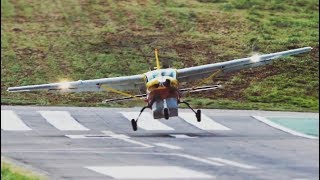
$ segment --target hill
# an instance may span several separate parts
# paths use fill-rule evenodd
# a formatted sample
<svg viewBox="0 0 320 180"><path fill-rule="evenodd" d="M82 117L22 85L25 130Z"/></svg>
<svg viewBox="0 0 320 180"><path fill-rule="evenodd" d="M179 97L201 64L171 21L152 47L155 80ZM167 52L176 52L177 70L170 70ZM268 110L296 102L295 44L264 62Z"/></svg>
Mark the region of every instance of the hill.
<svg viewBox="0 0 320 180"><path fill-rule="evenodd" d="M226 108L305 111L318 111L319 105L319 12L317 0L276 0L272 1L256 0L192 0L188 1L132 0L106 1L94 0L90 1L80 0L44 0L40 1L32 0L1 0L1 104L67 105L90 106L133 106L143 104L135 101L104 105L100 103L104 99L116 95L108 93L54 94L43 93L9 93L5 91L9 86L25 85L55 82L65 79L71 80L101 78L144 73L154 66L153 48L158 48L160 52L160 61L167 62L178 68L230 60L237 58L248 57L252 52L269 53L307 46L315 48L311 53L285 58L271 65L228 75L214 80L213 84L224 84L225 89L187 96L194 106L206 108Z"/></svg>

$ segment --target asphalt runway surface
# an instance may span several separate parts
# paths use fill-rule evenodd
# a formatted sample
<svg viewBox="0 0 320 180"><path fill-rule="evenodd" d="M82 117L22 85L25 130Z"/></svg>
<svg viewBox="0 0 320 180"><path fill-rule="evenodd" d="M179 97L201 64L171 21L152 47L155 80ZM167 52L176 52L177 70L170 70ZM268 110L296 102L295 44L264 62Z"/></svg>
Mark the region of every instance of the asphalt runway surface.
<svg viewBox="0 0 320 180"><path fill-rule="evenodd" d="M202 120L199 124L189 109L179 109L179 117L168 119L152 120L150 110L146 110L140 121L138 131L133 131L130 122L130 118L134 118L141 108L95 108L73 107L43 107L21 106L1 106L1 155L45 175L50 179L170 179L301 179L319 179L319 140L292 134L292 133L277 129L257 119L274 116L281 117L305 117L318 118L319 113L303 113L256 111L224 110L202 110Z"/></svg>

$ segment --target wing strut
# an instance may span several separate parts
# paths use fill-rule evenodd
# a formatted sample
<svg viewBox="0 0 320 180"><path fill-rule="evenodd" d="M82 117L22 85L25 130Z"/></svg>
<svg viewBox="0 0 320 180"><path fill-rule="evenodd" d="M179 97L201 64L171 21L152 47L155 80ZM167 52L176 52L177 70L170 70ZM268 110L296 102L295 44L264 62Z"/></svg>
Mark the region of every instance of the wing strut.
<svg viewBox="0 0 320 180"><path fill-rule="evenodd" d="M133 95L126 93L122 91L120 91L105 85L101 85L100 87L107 91L108 91L118 94L125 96L126 97L122 98L107 100L103 101L104 103L109 102L120 100L132 99L141 100L143 100L137 97L145 97L142 95Z"/></svg>
<svg viewBox="0 0 320 180"><path fill-rule="evenodd" d="M199 86L208 82L209 80L214 78L222 72L222 69L220 69L218 70L208 77L204 79L197 84L197 86Z"/></svg>
<svg viewBox="0 0 320 180"><path fill-rule="evenodd" d="M201 86L203 84L207 83L209 80L214 78L222 72L222 69L220 69L218 70L208 77L199 82L198 84L190 88L189 88L184 89L184 91L188 91L186 93L186 97L189 93L194 92L203 91L215 89L221 87L220 85L208 86L198 87Z"/></svg>

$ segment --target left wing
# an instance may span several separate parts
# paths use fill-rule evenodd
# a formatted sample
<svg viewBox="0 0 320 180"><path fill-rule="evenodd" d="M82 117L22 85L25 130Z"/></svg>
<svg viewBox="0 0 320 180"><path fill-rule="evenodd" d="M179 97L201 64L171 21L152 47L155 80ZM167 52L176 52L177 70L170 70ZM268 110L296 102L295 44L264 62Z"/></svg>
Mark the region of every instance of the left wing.
<svg viewBox="0 0 320 180"><path fill-rule="evenodd" d="M211 74L220 70L222 74L223 73L249 68L265 65L271 63L273 59L280 58L278 57L286 56L303 53L306 52L311 51L312 47L306 47L302 48L296 49L274 53L271 54L257 55L251 57L222 62L192 67L182 69L178 69L177 72L179 82L187 82L191 81L208 77Z"/></svg>
<svg viewBox="0 0 320 180"><path fill-rule="evenodd" d="M88 91L86 92L95 91L101 91L105 90L103 86L107 86L107 88L113 88L119 90L133 90L139 88L141 88L145 86L144 77L143 73L139 75L127 76L126 76L110 78L106 78L89 80L81 80L68 82L56 83L33 85L13 87L9 87L6 91L12 92L16 92L33 91L42 90L62 92L83 92Z"/></svg>

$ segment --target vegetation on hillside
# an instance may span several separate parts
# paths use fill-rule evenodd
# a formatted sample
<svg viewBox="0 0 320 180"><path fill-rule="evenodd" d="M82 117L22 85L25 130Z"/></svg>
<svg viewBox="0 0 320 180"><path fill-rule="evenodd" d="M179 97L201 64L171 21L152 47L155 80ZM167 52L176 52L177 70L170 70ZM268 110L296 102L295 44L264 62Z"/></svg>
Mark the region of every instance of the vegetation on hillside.
<svg viewBox="0 0 320 180"><path fill-rule="evenodd" d="M34 175L33 173L12 165L6 162L1 161L1 180L36 180L45 179L45 177L42 177Z"/></svg>
<svg viewBox="0 0 320 180"><path fill-rule="evenodd" d="M224 61L250 56L251 52L269 53L307 46L315 48L310 53L284 58L269 66L239 72L215 79L212 84L223 83L224 89L187 96L194 106L206 108L265 109L274 110L318 111L319 105L319 30L319 2L315 0L274 0L270 1L258 0L191 0L187 1L177 0L170 1L150 0L122 0L116 1L106 0L54 0L31 1L17 0L1 0L1 104L67 105L92 106L102 106L101 101L118 95L107 93L55 94L44 93L9 93L5 90L11 86L36 84L60 81L62 79L74 80L110 77L143 73L154 67L153 48L160 49L160 59L164 63L171 63L174 67L179 68ZM144 104L142 102L132 101L109 104L103 106L132 106Z"/></svg>

